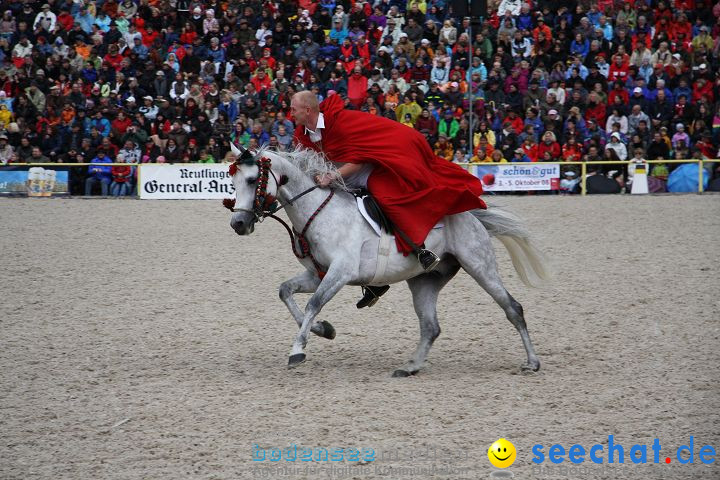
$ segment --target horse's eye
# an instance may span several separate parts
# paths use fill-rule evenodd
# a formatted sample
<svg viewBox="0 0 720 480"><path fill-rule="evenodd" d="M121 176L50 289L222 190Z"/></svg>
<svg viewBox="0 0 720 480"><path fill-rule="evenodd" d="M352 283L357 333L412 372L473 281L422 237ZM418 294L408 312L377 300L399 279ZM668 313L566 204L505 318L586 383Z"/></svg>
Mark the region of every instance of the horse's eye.
<svg viewBox="0 0 720 480"><path fill-rule="evenodd" d="M257 182L257 178L250 178L246 180L248 185L252 185Z"/></svg>

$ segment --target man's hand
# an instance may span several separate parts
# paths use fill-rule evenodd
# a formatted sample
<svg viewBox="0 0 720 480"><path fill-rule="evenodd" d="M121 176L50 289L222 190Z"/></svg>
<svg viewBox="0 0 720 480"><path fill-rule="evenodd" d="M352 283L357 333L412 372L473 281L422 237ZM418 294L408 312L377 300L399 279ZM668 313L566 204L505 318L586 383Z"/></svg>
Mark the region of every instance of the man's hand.
<svg viewBox="0 0 720 480"><path fill-rule="evenodd" d="M324 174L315 176L315 182L321 187L326 187L330 185L335 179L334 175L327 173Z"/></svg>

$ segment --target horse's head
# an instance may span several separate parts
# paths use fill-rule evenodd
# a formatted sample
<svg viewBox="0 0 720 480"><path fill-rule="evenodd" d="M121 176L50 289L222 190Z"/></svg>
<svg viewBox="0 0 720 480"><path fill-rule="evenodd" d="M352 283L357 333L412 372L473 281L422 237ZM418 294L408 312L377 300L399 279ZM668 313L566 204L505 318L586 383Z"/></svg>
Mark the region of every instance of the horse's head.
<svg viewBox="0 0 720 480"><path fill-rule="evenodd" d="M246 150L240 154L235 162L230 165L230 173L235 192L235 198L225 205L234 212L231 218L231 226L238 235L247 235L253 232L255 223L262 218L262 213L267 210L274 201L277 194L277 182L270 180L270 160L264 157L258 159Z"/></svg>

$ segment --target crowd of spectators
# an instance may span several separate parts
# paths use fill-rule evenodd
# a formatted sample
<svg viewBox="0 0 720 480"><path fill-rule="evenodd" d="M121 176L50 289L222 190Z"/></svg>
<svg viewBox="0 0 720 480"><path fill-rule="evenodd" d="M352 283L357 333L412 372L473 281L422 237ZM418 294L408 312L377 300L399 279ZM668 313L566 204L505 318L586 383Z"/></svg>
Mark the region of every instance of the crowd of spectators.
<svg viewBox="0 0 720 480"><path fill-rule="evenodd" d="M720 79L718 65L720 3L698 0L489 1L488 16L482 19L457 16L447 0L319 0L256 1L182 0L59 0L48 3L5 0L0 25L0 158L1 162L218 162L226 158L231 141L252 148L267 144L278 149L291 148L294 128L289 107L293 92L309 89L321 100L331 94L342 95L347 107L396 120L423 133L438 155L454 162L569 161L717 158L720 141ZM101 191L131 192L133 171L124 166L75 171L74 194L100 187ZM653 174L667 175L667 167L659 165Z"/></svg>

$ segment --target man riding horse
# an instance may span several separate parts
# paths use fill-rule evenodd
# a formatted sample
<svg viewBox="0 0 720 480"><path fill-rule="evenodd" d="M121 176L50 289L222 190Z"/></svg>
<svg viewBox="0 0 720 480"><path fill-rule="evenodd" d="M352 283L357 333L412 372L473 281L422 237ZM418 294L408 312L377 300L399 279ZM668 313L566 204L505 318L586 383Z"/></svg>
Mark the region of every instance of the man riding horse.
<svg viewBox="0 0 720 480"><path fill-rule="evenodd" d="M415 130L395 121L358 111L345 110L342 98L336 94L330 96L320 104L312 91L300 91L291 98L291 112L298 127L295 131L295 144L323 153L327 159L338 166L338 171L349 188L367 190L393 224L397 249L405 255L412 253L417 256L424 270L429 272L440 262L436 254L424 248L424 241L429 232L443 217L470 210L486 208L485 202L479 197L482 193L482 185L479 179L461 167L436 156L424 136ZM373 305L389 286L365 286L363 298L357 304L358 308ZM334 178L327 174L314 179L320 186L328 186Z"/></svg>

